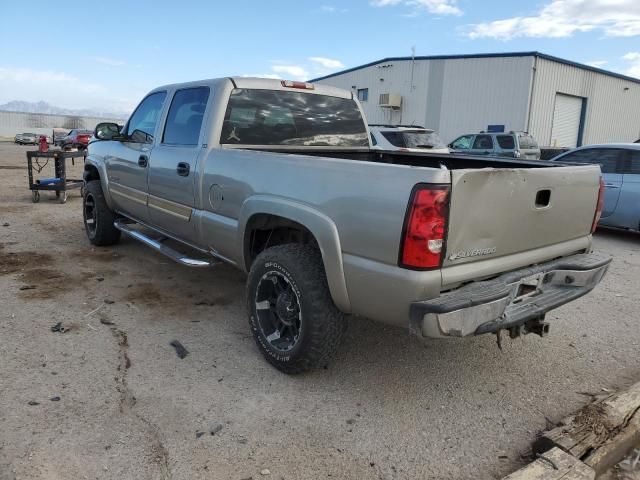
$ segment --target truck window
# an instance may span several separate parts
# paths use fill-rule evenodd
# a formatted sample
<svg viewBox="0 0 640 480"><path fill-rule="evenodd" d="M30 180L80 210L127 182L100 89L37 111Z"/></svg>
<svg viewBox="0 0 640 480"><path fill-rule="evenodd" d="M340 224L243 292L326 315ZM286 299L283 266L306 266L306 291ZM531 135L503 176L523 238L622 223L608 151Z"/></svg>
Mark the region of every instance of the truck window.
<svg viewBox="0 0 640 480"><path fill-rule="evenodd" d="M468 149L470 148L473 135L468 135L460 137L453 142L452 143L452 148L461 150Z"/></svg>
<svg viewBox="0 0 640 480"><path fill-rule="evenodd" d="M370 147L365 124L356 103L351 99L309 93L254 89L235 89L229 99L220 138L220 144L256 145L309 146L344 147Z"/></svg>
<svg viewBox="0 0 640 480"><path fill-rule="evenodd" d="M490 135L477 135L474 141L473 148L474 149L493 149L493 143L492 139Z"/></svg>
<svg viewBox="0 0 640 480"><path fill-rule="evenodd" d="M169 110L163 136L163 143L171 145L197 145L203 120L204 113L209 96L209 87L197 87L180 90L175 93Z"/></svg>
<svg viewBox="0 0 640 480"><path fill-rule="evenodd" d="M621 152L624 153L624 150L614 149L591 148L576 151L566 155L560 159L562 161L578 163L595 164L600 164L602 173L617 173L618 169L618 162L621 157Z"/></svg>
<svg viewBox="0 0 640 480"><path fill-rule="evenodd" d="M156 92L146 97L139 105L129 120L127 128L127 135L132 141L142 143L152 143L153 137L159 116L166 96L166 92Z"/></svg>
<svg viewBox="0 0 640 480"><path fill-rule="evenodd" d="M513 150L515 148L515 144L514 139L512 135L500 135L496 136L497 141L501 149L509 150Z"/></svg>
<svg viewBox="0 0 640 480"><path fill-rule="evenodd" d="M624 169L624 173L631 174L640 174L640 150L629 150L630 157Z"/></svg>

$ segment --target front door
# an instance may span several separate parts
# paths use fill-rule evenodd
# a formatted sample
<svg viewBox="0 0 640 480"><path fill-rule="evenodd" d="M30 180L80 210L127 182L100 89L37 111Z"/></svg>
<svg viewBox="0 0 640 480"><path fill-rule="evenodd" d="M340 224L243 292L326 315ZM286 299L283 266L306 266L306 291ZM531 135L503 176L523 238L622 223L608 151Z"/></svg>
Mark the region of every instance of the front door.
<svg viewBox="0 0 640 480"><path fill-rule="evenodd" d="M203 151L201 138L207 105L210 94L209 87L202 86L177 90L173 96L161 137L154 147L152 151L149 178L149 191L148 204L151 223L170 234L192 243L196 242L196 232L193 214L195 207L195 192L198 160Z"/></svg>
<svg viewBox="0 0 640 480"><path fill-rule="evenodd" d="M133 114L124 129L125 138L121 141L113 141L106 161L109 181L109 191L117 209L135 220L144 222L148 221L147 197L148 193L147 181L149 160L156 128L167 92L157 92L148 96L142 101Z"/></svg>

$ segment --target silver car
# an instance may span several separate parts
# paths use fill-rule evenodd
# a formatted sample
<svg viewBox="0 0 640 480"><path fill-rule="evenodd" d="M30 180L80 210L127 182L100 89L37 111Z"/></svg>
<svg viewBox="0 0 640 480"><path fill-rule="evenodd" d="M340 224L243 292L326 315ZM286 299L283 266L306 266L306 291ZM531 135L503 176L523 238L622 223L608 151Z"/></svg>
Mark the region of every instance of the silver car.
<svg viewBox="0 0 640 480"><path fill-rule="evenodd" d="M583 146L560 155L551 160L556 161L569 162L587 164L599 164L602 170L605 190L604 199L604 204L599 225L640 231L640 143L618 143Z"/></svg>

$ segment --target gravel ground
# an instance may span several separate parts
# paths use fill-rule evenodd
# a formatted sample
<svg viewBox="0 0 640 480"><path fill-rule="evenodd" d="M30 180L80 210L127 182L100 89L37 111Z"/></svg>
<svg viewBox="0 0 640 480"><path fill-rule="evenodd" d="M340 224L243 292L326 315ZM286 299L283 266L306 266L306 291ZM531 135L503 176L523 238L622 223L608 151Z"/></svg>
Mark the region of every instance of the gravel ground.
<svg viewBox="0 0 640 480"><path fill-rule="evenodd" d="M551 313L551 335L543 339L532 335L514 340L503 339L503 351L497 349L494 336L445 341L422 341L401 330L354 318L340 352L328 368L293 378L279 373L263 360L250 336L244 306L244 274L225 266L212 270L190 270L171 262L127 238L113 248L93 249L84 236L79 191L72 192L66 206L45 193L40 203L32 205L27 185L24 148L0 143L0 479L259 479L375 478L496 479L526 464L530 444L538 432L589 401L589 394L622 387L640 379L640 330L637 323L638 287L640 276L640 235L600 230L594 245L616 256L606 279L592 294ZM169 343L177 338L191 353L180 360ZM64 333L50 331L58 321L71 330Z"/></svg>

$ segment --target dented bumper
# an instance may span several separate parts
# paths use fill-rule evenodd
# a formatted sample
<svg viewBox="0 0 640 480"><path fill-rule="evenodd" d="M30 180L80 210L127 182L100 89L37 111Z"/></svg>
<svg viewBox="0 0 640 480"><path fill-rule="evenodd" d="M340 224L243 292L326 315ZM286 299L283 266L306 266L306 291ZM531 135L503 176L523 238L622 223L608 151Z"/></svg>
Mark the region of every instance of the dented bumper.
<svg viewBox="0 0 640 480"><path fill-rule="evenodd" d="M594 252L586 254L578 254L530 267L506 273L496 278L472 283L446 293L434 300L412 303L410 311L411 321L414 328L426 337L460 337L495 332L502 329L520 326L531 320L540 319L549 311L584 295L593 289L600 281L606 272L611 261L611 257L605 254Z"/></svg>

